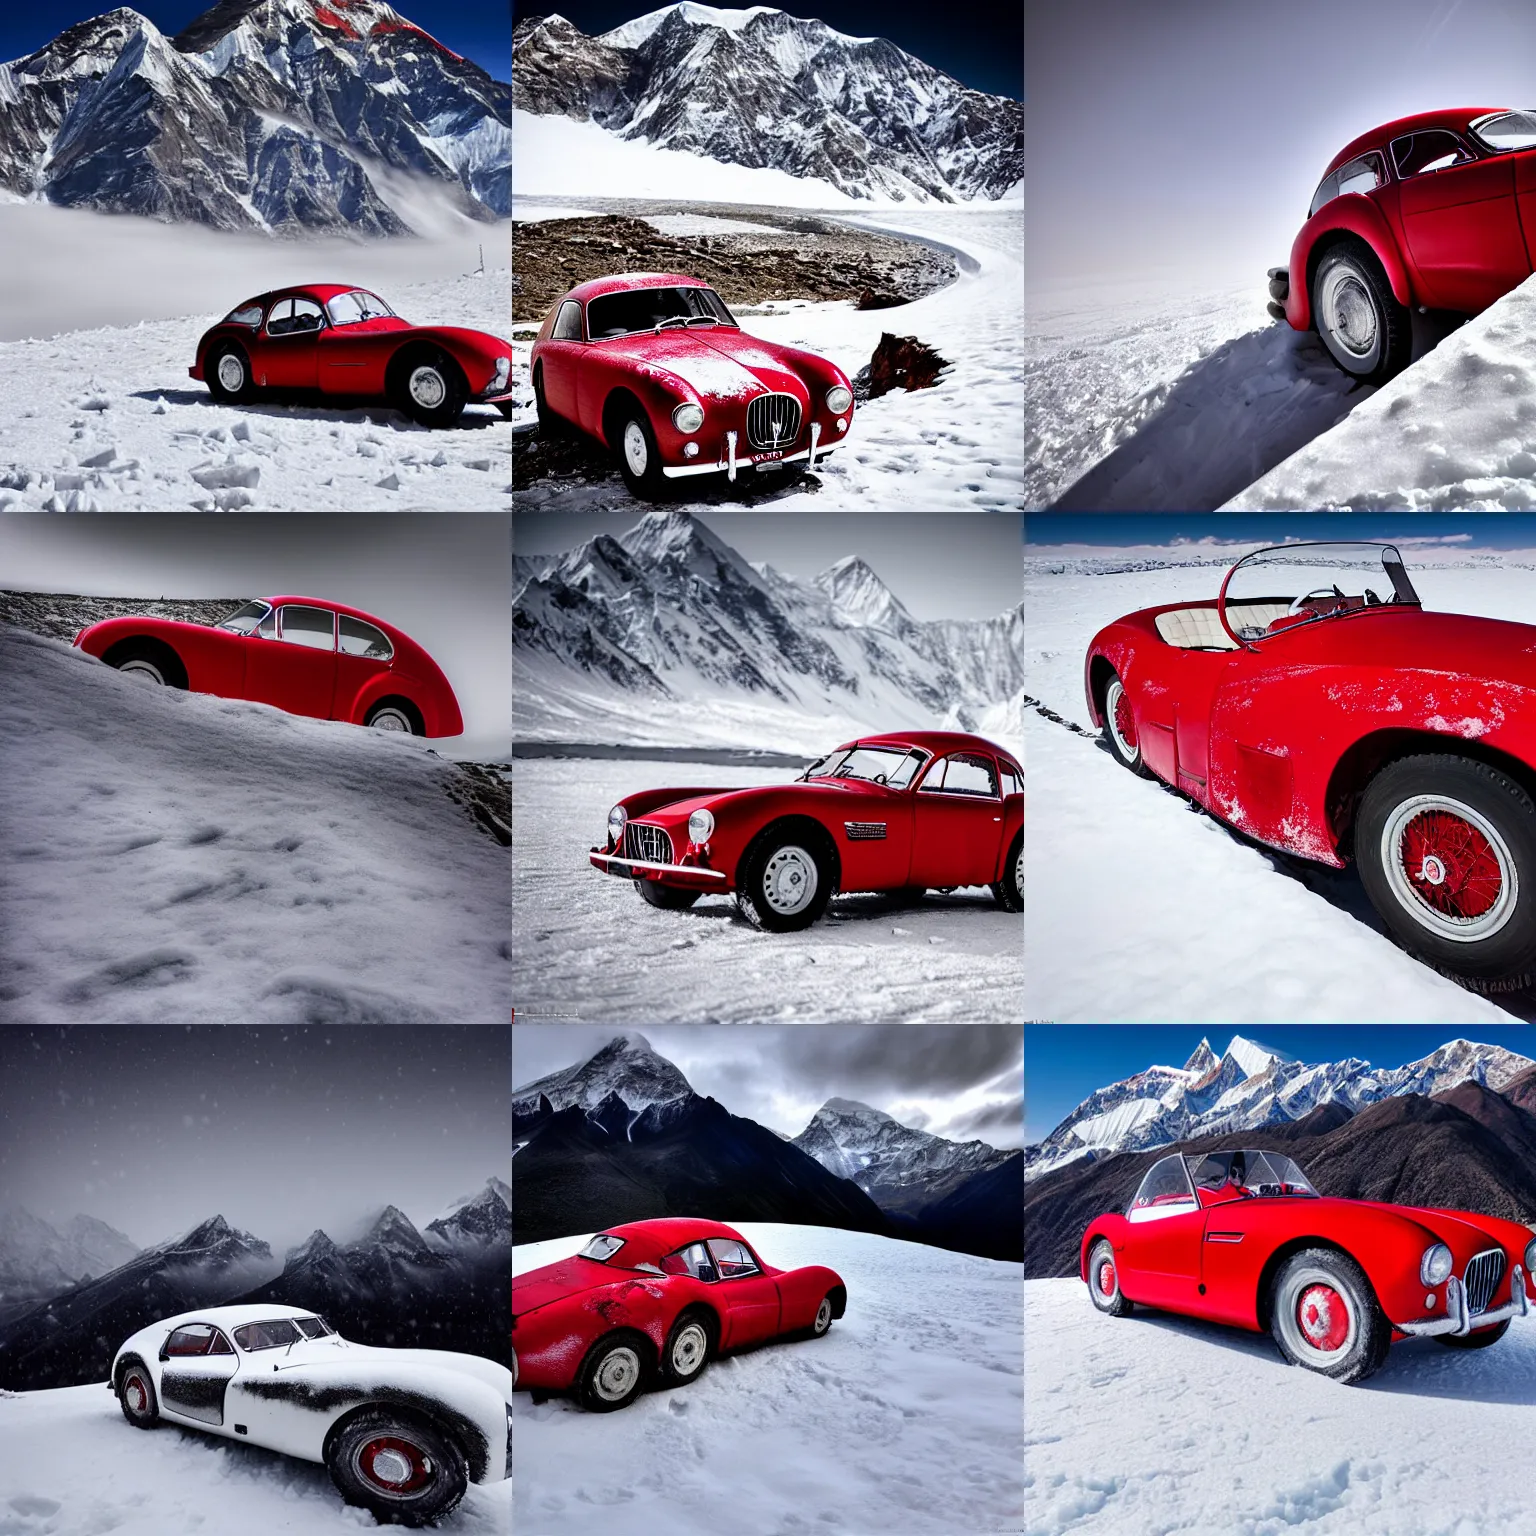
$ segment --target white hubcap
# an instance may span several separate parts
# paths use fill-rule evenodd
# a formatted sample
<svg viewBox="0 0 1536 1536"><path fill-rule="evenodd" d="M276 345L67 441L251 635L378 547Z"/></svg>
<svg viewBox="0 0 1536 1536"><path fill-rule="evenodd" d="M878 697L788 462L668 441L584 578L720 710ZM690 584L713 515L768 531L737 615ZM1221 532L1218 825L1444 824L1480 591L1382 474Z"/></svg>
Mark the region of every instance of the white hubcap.
<svg viewBox="0 0 1536 1536"><path fill-rule="evenodd" d="M409 723L401 713L392 709L386 709L373 717L371 724L375 729L400 733L410 733L411 728Z"/></svg>
<svg viewBox="0 0 1536 1536"><path fill-rule="evenodd" d="M831 1317L830 1301L824 1298L818 1310L816 1318L816 1332L825 1332L830 1323Z"/></svg>
<svg viewBox="0 0 1536 1536"><path fill-rule="evenodd" d="M648 448L643 430L638 422L632 419L625 424L622 443L625 459L630 471L639 478L645 474L648 462Z"/></svg>
<svg viewBox="0 0 1536 1536"><path fill-rule="evenodd" d="M220 383L225 390L231 393L237 393L243 387L245 376L244 368L238 357L226 353L220 360L217 366L217 372Z"/></svg>
<svg viewBox="0 0 1536 1536"><path fill-rule="evenodd" d="M446 383L438 369L431 366L417 367L410 377L409 388L412 399L423 409L434 409L442 405L447 395Z"/></svg>
<svg viewBox="0 0 1536 1536"><path fill-rule="evenodd" d="M598 1395L606 1401L615 1401L622 1398L632 1389L639 1377L640 1365L638 1357L632 1349L621 1348L612 1352L604 1361L598 1371L595 1384Z"/></svg>
<svg viewBox="0 0 1536 1536"><path fill-rule="evenodd" d="M157 667L146 660L136 659L124 663L119 669L122 673L160 685L164 684L164 677Z"/></svg>
<svg viewBox="0 0 1536 1536"><path fill-rule="evenodd" d="M818 879L815 862L805 850L796 846L788 846L778 850L769 860L764 870L763 883L764 894L772 909L782 915L794 915L810 904L816 894Z"/></svg>
<svg viewBox="0 0 1536 1536"><path fill-rule="evenodd" d="M673 1367L679 1375L689 1375L696 1369L705 1352L706 1339L703 1328L697 1324L690 1324L679 1334L673 1348Z"/></svg>
<svg viewBox="0 0 1536 1536"><path fill-rule="evenodd" d="M395 1449L386 1449L375 1456L372 1463L372 1469L376 1478L386 1483L403 1484L412 1477L412 1465L405 1455Z"/></svg>

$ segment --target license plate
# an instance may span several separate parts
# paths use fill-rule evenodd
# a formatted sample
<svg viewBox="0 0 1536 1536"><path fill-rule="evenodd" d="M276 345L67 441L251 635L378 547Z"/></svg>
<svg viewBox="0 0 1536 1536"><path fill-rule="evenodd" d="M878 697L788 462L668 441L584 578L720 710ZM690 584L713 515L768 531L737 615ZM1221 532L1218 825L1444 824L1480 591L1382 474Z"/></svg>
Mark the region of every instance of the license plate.
<svg viewBox="0 0 1536 1536"><path fill-rule="evenodd" d="M754 464L771 464L775 461L781 460L783 456L783 450L771 450L753 455Z"/></svg>

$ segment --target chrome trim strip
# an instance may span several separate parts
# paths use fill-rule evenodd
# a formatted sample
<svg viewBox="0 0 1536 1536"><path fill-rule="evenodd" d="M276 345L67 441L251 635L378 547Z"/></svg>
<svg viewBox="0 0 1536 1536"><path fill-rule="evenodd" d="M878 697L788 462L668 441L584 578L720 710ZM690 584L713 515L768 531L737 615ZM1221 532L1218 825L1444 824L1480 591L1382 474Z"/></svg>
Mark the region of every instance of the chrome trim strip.
<svg viewBox="0 0 1536 1536"><path fill-rule="evenodd" d="M590 861L605 872L610 872L607 866L613 862L621 863L628 869L641 869L701 876L722 881L727 880L726 873L700 866L654 863L625 858L621 855L600 853L595 850L589 853Z"/></svg>

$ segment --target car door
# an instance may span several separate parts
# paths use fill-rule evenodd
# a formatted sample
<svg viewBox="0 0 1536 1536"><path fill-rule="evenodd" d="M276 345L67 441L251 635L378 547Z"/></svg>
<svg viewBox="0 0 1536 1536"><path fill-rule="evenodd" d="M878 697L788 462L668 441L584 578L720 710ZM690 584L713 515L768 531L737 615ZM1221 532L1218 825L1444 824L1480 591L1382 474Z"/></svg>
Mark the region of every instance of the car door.
<svg viewBox="0 0 1536 1536"><path fill-rule="evenodd" d="M577 301L567 299L561 304L550 336L540 349L541 382L547 404L556 414L573 423L578 421L577 389L580 357L583 350L582 307Z"/></svg>
<svg viewBox="0 0 1536 1536"><path fill-rule="evenodd" d="M1217 690L1229 675L1235 658L1249 653L1221 650L1179 649L1173 671L1176 787L1208 805L1209 747L1212 704Z"/></svg>
<svg viewBox="0 0 1536 1536"><path fill-rule="evenodd" d="M336 683L335 611L315 606L286 604L260 626L258 633L247 646L246 697L293 713L330 719Z"/></svg>
<svg viewBox="0 0 1536 1536"><path fill-rule="evenodd" d="M915 792L913 843L910 884L917 887L948 887L991 884L998 867L1003 827L1003 804L996 765L990 755L962 750L936 759L926 770Z"/></svg>
<svg viewBox="0 0 1536 1536"><path fill-rule="evenodd" d="M779 1331L780 1299L776 1281L763 1273L749 1249L736 1240L712 1238L706 1244L719 1276L716 1295L724 1320L723 1346L734 1348L771 1338Z"/></svg>
<svg viewBox="0 0 1536 1536"><path fill-rule="evenodd" d="M393 646L387 635L375 625L346 614L337 614L336 682L334 700L334 718L353 720L355 713L354 702L377 677L391 670Z"/></svg>
<svg viewBox="0 0 1536 1536"><path fill-rule="evenodd" d="M1182 1157L1175 1154L1160 1160L1148 1173L1127 1215L1128 1227L1124 1247L1117 1259L1122 1292L1134 1301L1178 1311L1198 1311L1201 1252L1205 1215L1199 1204Z"/></svg>
<svg viewBox="0 0 1536 1536"><path fill-rule="evenodd" d="M227 1386L238 1370L239 1359L225 1335L213 1324L191 1323L174 1330L160 1350L160 1405L165 1412L207 1425L223 1426Z"/></svg>
<svg viewBox="0 0 1536 1536"><path fill-rule="evenodd" d="M255 366L257 384L262 387L299 390L316 388L318 380L319 339L324 322L323 312L315 301L305 298L278 299L269 310Z"/></svg>

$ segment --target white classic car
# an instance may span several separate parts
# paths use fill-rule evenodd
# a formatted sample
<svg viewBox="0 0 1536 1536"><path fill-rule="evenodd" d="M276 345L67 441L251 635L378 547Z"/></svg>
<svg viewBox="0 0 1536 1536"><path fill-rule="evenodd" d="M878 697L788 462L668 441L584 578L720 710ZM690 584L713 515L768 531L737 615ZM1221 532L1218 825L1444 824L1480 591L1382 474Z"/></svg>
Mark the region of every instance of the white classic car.
<svg viewBox="0 0 1536 1536"><path fill-rule="evenodd" d="M129 1337L115 1356L109 1384L130 1424L147 1429L165 1420L326 1465L346 1502L369 1509L381 1522L417 1526L433 1522L459 1504L469 1482L492 1483L510 1475L511 1370L478 1356L432 1350L375 1348L343 1340L315 1313L283 1305L212 1307L160 1320Z"/></svg>

